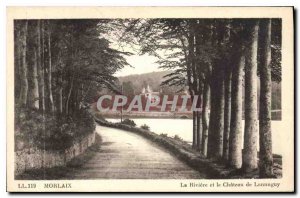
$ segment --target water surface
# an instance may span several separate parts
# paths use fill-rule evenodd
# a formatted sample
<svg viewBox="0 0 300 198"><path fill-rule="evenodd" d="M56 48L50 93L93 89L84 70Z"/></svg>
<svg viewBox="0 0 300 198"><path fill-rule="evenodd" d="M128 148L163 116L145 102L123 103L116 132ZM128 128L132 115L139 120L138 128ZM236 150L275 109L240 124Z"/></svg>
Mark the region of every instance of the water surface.
<svg viewBox="0 0 300 198"><path fill-rule="evenodd" d="M131 119L137 124L137 128L144 124L148 125L149 126L151 131L157 133L157 134L161 134L163 133L168 135L169 136L174 137L176 134L184 140L189 142L190 144L192 141L192 120L190 119L162 119L142 118L133 118L135 119ZM278 154L282 154L282 146L284 146L281 141L282 140L284 139L284 127L282 123L282 121L272 121L272 126L271 124L272 130L273 152L274 153ZM108 121L113 122L120 122L120 119L114 119L116 118L112 119L107 119ZM243 123L243 128L244 126L244 121Z"/></svg>

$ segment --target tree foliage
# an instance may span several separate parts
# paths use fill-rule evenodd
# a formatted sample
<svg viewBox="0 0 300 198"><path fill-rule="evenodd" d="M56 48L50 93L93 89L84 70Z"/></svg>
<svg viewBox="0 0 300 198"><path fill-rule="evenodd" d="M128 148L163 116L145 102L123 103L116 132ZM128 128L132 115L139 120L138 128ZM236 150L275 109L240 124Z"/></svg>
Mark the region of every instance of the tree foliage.
<svg viewBox="0 0 300 198"><path fill-rule="evenodd" d="M37 126L36 132L40 130L48 136L46 138L50 140L57 136L58 139L66 136L68 130L74 135L79 131L84 134L84 131L92 131L94 126L92 119L85 112L84 107L89 95L94 94L90 92L104 87L111 89L116 92L121 92L116 85L117 79L114 75L115 72L129 65L126 60L125 56L132 54L126 52L117 50L112 47L110 41L101 35L106 31L103 24L108 22L104 20L62 19L64 20L16 20L14 24L15 46L15 85L16 109L18 113L16 117L17 124L20 132L27 133L26 120L33 120L28 112L34 111L36 116L40 115L42 119L41 126ZM49 123L56 124L56 127L47 127ZM76 123L76 128L70 127ZM64 120L64 122L57 122L57 120ZM38 132L35 137L39 137ZM50 123L49 119L54 121ZM42 140L46 140L40 136ZM69 136L72 140L72 135Z"/></svg>

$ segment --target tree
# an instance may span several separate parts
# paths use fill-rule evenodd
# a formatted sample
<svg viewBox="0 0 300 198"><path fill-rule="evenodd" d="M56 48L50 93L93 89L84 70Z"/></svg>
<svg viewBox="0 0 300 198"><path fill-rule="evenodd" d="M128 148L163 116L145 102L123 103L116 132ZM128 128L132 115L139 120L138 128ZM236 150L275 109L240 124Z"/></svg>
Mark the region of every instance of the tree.
<svg viewBox="0 0 300 198"><path fill-rule="evenodd" d="M243 41L241 37L241 26L239 21L235 21L233 24L232 39L233 41L232 54L231 58L233 66L232 71L231 106L231 120L230 125L229 148L229 159L228 164L235 168L241 168L242 164L242 94L243 76L243 72L245 63L244 50L244 45Z"/></svg>
<svg viewBox="0 0 300 198"><path fill-rule="evenodd" d="M140 53L143 54L147 53L158 58L157 62L161 68L173 71L165 76L166 80L160 84L163 86L175 86L179 87L178 91L182 91L186 85L193 101L195 95L199 92L199 77L197 70L198 65L196 64L195 47L195 31L197 20L191 19L150 19L148 20L142 19L130 20L124 24L126 24L126 30L122 37L123 39L130 40L130 43L135 43L141 46ZM199 147L201 143L201 137L196 134L201 132L200 114L196 112L193 112L193 148Z"/></svg>
<svg viewBox="0 0 300 198"><path fill-rule="evenodd" d="M229 56L226 64L225 62L224 85L224 125L223 146L223 156L222 156L225 162L228 162L229 158L229 144L230 132L231 112L231 101L232 71L232 62L234 62L230 59L230 55L226 55ZM227 32L226 41L228 42L226 46L227 50L231 53L232 53L232 47L233 39L231 39L233 30L232 24L232 20L229 20L227 26Z"/></svg>
<svg viewBox="0 0 300 198"><path fill-rule="evenodd" d="M211 111L210 115L208 145L208 149L207 156L210 158L215 158L217 159L222 157L223 151L223 142L224 120L224 76L223 69L215 68L212 69L212 74L213 78L211 88ZM221 65L218 66L222 67Z"/></svg>
<svg viewBox="0 0 300 198"><path fill-rule="evenodd" d="M210 100L210 87L209 83L206 82L204 85L203 99L203 103L202 120L202 128L203 126L202 135L202 152L203 156L207 156L207 152L208 136L209 122L209 118Z"/></svg>
<svg viewBox="0 0 300 198"><path fill-rule="evenodd" d="M14 24L14 66L15 64L14 73L14 93L15 99L18 99L20 97L19 95L21 87L20 78L21 60L20 61L21 55L20 47L21 47L20 43L21 31L20 32L21 26L20 21L16 21L15 19Z"/></svg>
<svg viewBox="0 0 300 198"><path fill-rule="evenodd" d="M131 81L127 81L122 83L123 85L123 91L124 95L132 97L134 96L134 90L133 83Z"/></svg>
<svg viewBox="0 0 300 198"><path fill-rule="evenodd" d="M19 107L39 109L43 115L50 114L55 117L54 112L57 115L64 115L71 116L71 112L79 111L82 107L82 101L85 97L85 89L95 85L99 88L99 84L115 90L116 78L112 76L117 70L128 64L122 55L131 55L128 53L119 51L110 47L107 39L103 38L99 38L99 34L102 30L98 25L105 22L107 21L95 20L18 20L15 23L15 49L16 53L15 60L15 65L16 71L15 76L16 86L15 93L18 98L17 103Z"/></svg>
<svg viewBox="0 0 300 198"><path fill-rule="evenodd" d="M229 157L229 144L230 130L231 112L231 99L232 73L232 69L230 65L228 65L225 69L225 93L224 98L225 96L224 111L224 128L223 147L223 157L225 161L228 161Z"/></svg>
<svg viewBox="0 0 300 198"><path fill-rule="evenodd" d="M212 63L211 91L211 110L209 128L208 146L208 150L207 157L218 159L222 157L223 153L223 146L224 124L224 104L225 100L224 79L224 75L226 66L223 62L228 60L228 56L226 52L228 48L229 40L229 30L228 21L224 20L219 20L213 22L214 28L212 38L213 47L216 49L217 53L215 57L213 58Z"/></svg>
<svg viewBox="0 0 300 198"><path fill-rule="evenodd" d="M202 101L201 102L201 98L198 87L200 83L198 79L199 77L198 73L197 72L197 65L198 67L196 60L196 49L195 45L196 44L196 39L195 35L196 25L195 20L188 20L187 23L187 34L188 58L187 56L188 68L186 68L190 71L186 74L190 76L189 79L190 79L189 88L192 100L192 102L195 98L195 95L198 95L197 104L198 109L200 105ZM196 149L200 149L201 133L201 128L200 115L198 111L193 111L193 148Z"/></svg>
<svg viewBox="0 0 300 198"><path fill-rule="evenodd" d="M28 70L26 53L27 51L27 36L28 22L27 20L23 20L19 22L20 28L19 38L16 38L17 44L18 42L20 52L19 53L20 58L19 59L19 63L20 83L20 92L18 101L18 105L21 107L25 107L27 104L28 84L28 75L27 77Z"/></svg>
<svg viewBox="0 0 300 198"><path fill-rule="evenodd" d="M34 35L38 35L36 37L36 51L37 55L36 59L37 65L38 83L39 101L39 108L40 112L44 113L45 109L45 96L44 77L44 71L43 67L42 58L41 58L43 53L42 52L41 41L42 43L41 36L41 30L42 32L41 25L41 20L37 20L36 29L36 34Z"/></svg>
<svg viewBox="0 0 300 198"><path fill-rule="evenodd" d="M271 64L270 66L271 60L271 19L260 19L260 24L261 48L261 59L259 67L260 73L260 81L261 85L260 92L260 100L259 123L259 138L260 136L259 143L260 147L259 158L259 173L260 177L264 178L269 177L273 177L273 166L272 143L271 118Z"/></svg>
<svg viewBox="0 0 300 198"><path fill-rule="evenodd" d="M158 58L158 62L163 69L172 71L165 76L166 80L161 85L166 86L187 86L192 99L197 95L201 96L198 105L203 108L202 115L193 111L193 148L198 148L204 156L216 159L223 157L233 168L241 168L243 162L246 171L256 169L256 143L257 131L256 127L257 119L256 85L257 71L257 65L263 54L257 54L259 42L258 37L258 27L257 20L249 19L204 19L135 19L126 21L126 31L122 35L127 39L131 36L132 43L141 44L140 54L148 53ZM277 31L271 53L278 53L270 66L277 65L270 71L273 79L280 79L280 38L280 31ZM242 90L244 75L244 67L246 72L245 79L246 93L245 98L246 106L245 113L246 119L244 149L244 155L242 155L242 109L243 101ZM279 29L277 25L272 24Z"/></svg>
<svg viewBox="0 0 300 198"><path fill-rule="evenodd" d="M50 22L46 20L47 21L42 21L42 31L43 49L44 57L43 55L44 61L44 73L45 93L45 110L50 113L53 113L54 111L53 97L52 90L52 65L51 46L51 26Z"/></svg>
<svg viewBox="0 0 300 198"><path fill-rule="evenodd" d="M243 167L246 172L251 171L257 168L257 137L258 133L257 128L257 115L258 117L257 110L257 60L258 38L258 30L259 26L257 20L249 20L245 25L247 30L246 34L245 59L245 129L244 136L243 163Z"/></svg>
<svg viewBox="0 0 300 198"><path fill-rule="evenodd" d="M38 61L37 63L38 55L36 39L35 34L36 36L36 21L29 21L28 26L28 31L29 35L31 35L27 40L28 45L27 54L28 60L27 58L28 70L28 104L29 108L34 109L39 109L39 99L38 78Z"/></svg>

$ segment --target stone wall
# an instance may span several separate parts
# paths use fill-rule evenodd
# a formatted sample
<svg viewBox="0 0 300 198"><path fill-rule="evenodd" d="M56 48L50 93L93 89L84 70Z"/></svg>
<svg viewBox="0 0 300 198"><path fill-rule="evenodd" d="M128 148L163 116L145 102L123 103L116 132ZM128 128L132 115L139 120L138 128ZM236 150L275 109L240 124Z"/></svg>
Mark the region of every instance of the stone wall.
<svg viewBox="0 0 300 198"><path fill-rule="evenodd" d="M70 160L79 155L83 153L89 147L95 142L95 132L88 135L81 140L82 141L77 142L70 147L62 151L52 151L42 150L34 147L21 150L15 152L15 175L20 174L27 170L34 169L45 168L49 168L57 166L65 166Z"/></svg>

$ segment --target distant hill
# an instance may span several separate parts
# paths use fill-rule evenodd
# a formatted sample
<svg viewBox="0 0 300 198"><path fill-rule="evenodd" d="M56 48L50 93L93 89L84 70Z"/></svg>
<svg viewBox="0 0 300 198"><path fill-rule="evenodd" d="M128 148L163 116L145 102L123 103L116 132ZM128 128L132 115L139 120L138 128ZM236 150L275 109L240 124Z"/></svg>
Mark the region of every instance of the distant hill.
<svg viewBox="0 0 300 198"><path fill-rule="evenodd" d="M172 71L163 71L161 72L155 72L140 74L131 75L120 77L119 76L119 81L124 85L125 83L128 89L127 85L130 84L131 88L133 91L130 92L133 94L137 94L141 93L141 90L149 84L153 91L163 91L163 94L173 94L178 90L181 88L177 87L160 87L161 82L166 79L162 77L170 73ZM275 112L272 112L272 117L279 120L281 119L281 83L272 82L272 110ZM260 82L258 76L258 99L259 101ZM244 89L243 91L243 101L244 99ZM244 108L244 101L243 103L243 110Z"/></svg>
<svg viewBox="0 0 300 198"><path fill-rule="evenodd" d="M159 72L155 72L140 74L136 74L132 75L124 76L118 78L121 83L126 83L131 82L133 87L134 92L135 94L140 93L142 89L148 85L150 86L153 91L158 91L162 90L165 93L174 93L180 88L172 87L160 87L161 81L162 83L165 79L162 77L170 73L172 72L170 71L161 71Z"/></svg>

